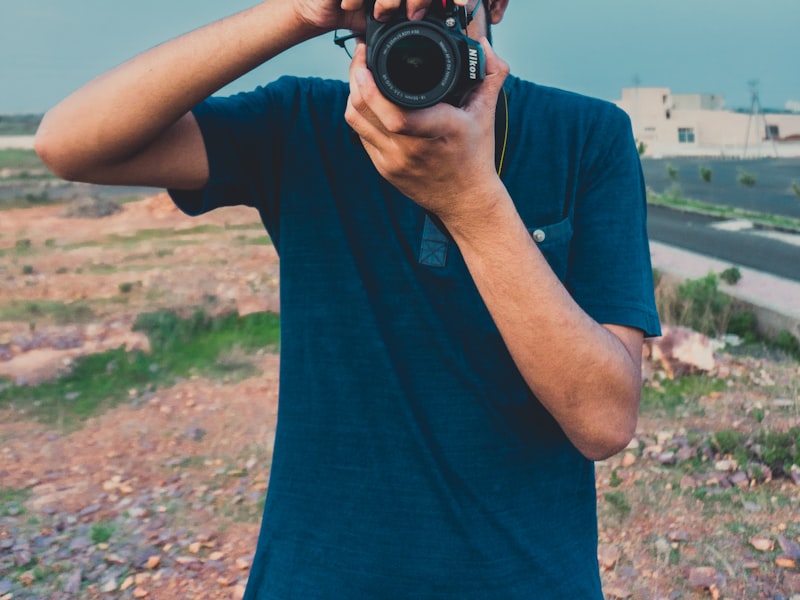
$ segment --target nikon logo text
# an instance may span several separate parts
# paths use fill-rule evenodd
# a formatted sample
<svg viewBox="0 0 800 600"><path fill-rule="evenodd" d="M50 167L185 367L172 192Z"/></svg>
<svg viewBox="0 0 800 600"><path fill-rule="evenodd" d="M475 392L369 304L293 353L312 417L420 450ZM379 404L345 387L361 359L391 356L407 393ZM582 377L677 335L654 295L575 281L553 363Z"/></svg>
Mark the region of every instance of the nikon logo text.
<svg viewBox="0 0 800 600"><path fill-rule="evenodd" d="M469 71L469 78L472 80L476 80L478 76L478 53L477 49L471 48L468 49Z"/></svg>

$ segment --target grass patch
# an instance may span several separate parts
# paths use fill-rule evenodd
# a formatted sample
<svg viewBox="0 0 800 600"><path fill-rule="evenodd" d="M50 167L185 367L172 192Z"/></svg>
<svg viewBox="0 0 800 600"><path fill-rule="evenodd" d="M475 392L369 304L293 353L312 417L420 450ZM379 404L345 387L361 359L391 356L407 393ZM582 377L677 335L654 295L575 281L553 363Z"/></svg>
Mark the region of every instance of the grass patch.
<svg viewBox="0 0 800 600"><path fill-rule="evenodd" d="M642 389L641 408L643 412L654 413L674 417L679 409L696 410L700 409L697 405L698 400L715 392L720 392L726 389L726 385L724 381L712 378L705 375L690 375L671 380L660 381L657 386L647 386Z"/></svg>
<svg viewBox="0 0 800 600"><path fill-rule="evenodd" d="M44 321L59 324L84 323L89 322L96 317L96 313L89 303L82 301L68 303L57 301L37 300L33 301L13 300L0 307L0 321Z"/></svg>
<svg viewBox="0 0 800 600"><path fill-rule="evenodd" d="M22 489L6 488L0 487L0 517L18 516L24 512L24 504L31 495L30 489Z"/></svg>
<svg viewBox="0 0 800 600"><path fill-rule="evenodd" d="M136 244L140 242L156 239L173 238L179 236L185 236L215 233L219 233L224 231L224 227L213 225L202 225L185 229L147 229L141 230L131 235L110 234L107 238L111 243L132 244Z"/></svg>
<svg viewBox="0 0 800 600"><path fill-rule="evenodd" d="M111 523L105 522L100 522L92 525L90 531L90 538L93 544L107 543L113 535L114 531L114 527Z"/></svg>
<svg viewBox="0 0 800 600"><path fill-rule="evenodd" d="M674 186L662 195L648 190L647 198L649 204L671 208L687 212L726 219L743 219L748 220L759 226L779 229L792 232L800 232L800 219L786 216L764 213L733 207L729 207L706 203L696 200L683 197L678 187Z"/></svg>
<svg viewBox="0 0 800 600"><path fill-rule="evenodd" d="M47 169L41 161L35 151L31 149L0 149L0 169L31 170Z"/></svg>
<svg viewBox="0 0 800 600"><path fill-rule="evenodd" d="M75 362L73 369L62 377L33 386L12 385L0 390L0 407L11 406L20 412L44 422L72 428L85 419L126 400L130 389L152 389L171 384L179 378L193 374L229 377L243 369L248 374L254 372L253 363L243 359L244 354L267 348L277 349L279 342L279 316L272 313L256 313L242 317L232 313L214 319L200 310L185 319L170 310L139 315L133 329L144 332L150 340L151 351L148 355L140 351L127 352L122 348L83 357Z"/></svg>

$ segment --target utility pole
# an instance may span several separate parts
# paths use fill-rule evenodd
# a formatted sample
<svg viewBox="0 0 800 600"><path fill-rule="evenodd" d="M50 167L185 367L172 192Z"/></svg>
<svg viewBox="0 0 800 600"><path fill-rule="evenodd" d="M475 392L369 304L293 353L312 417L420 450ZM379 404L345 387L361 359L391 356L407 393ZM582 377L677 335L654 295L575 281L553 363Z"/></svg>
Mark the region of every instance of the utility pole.
<svg viewBox="0 0 800 600"><path fill-rule="evenodd" d="M749 141L751 126L754 122L757 132L759 124L759 116L761 120L767 140L771 141L775 158L778 154L776 143L771 131L767 123L760 101L758 89L759 80L750 80L748 84L751 96L751 104L747 127L746 136L743 154L743 158L746 158L749 145Z"/></svg>

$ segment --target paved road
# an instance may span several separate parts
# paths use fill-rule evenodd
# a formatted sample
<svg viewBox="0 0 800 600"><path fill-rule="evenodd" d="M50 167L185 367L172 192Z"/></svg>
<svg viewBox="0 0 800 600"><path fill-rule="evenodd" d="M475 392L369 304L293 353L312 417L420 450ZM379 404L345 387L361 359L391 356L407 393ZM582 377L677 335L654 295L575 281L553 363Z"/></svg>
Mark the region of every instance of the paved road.
<svg viewBox="0 0 800 600"><path fill-rule="evenodd" d="M758 270L791 280L800 282L800 234L782 234L753 228L744 223L734 222L681 212L651 205L648 210L648 231L652 240L685 249L735 265Z"/></svg>

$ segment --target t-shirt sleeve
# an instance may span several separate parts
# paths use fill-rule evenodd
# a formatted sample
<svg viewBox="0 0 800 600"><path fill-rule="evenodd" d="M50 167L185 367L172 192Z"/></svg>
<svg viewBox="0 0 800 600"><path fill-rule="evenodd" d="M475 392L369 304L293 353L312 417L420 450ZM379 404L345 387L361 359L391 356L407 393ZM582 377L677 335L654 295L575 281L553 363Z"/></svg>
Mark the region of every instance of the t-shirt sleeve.
<svg viewBox="0 0 800 600"><path fill-rule="evenodd" d="M243 205L258 208L266 222L275 211L275 200L280 181L282 154L281 149L287 120L286 105L291 106L291 96L297 92L294 79L285 77L267 86L228 97L212 97L199 104L192 111L198 123L204 142L209 164L209 179L204 189L193 191L171 189L167 191L179 208L189 215L198 215L222 206Z"/></svg>
<svg viewBox="0 0 800 600"><path fill-rule="evenodd" d="M612 105L608 105L594 127L586 146L581 168L580 185L574 207L574 234L566 285L578 303L599 323L623 325L638 328L648 337L661 335L660 326L654 298L653 279L646 222L646 192L640 161L628 115Z"/></svg>

